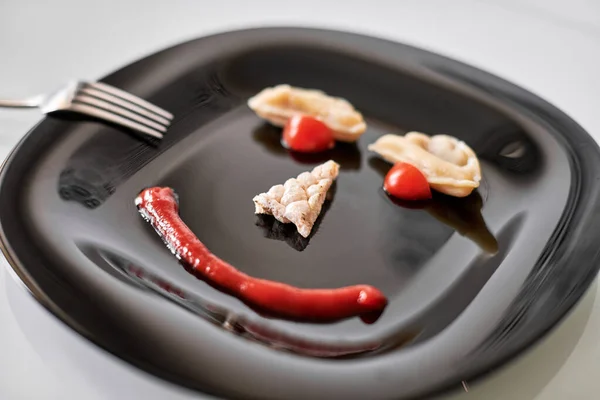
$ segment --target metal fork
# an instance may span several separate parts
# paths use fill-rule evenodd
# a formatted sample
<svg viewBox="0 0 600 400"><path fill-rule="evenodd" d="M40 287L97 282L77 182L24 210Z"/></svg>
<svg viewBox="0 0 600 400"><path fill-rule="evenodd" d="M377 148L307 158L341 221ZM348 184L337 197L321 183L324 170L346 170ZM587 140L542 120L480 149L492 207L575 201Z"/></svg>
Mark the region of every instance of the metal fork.
<svg viewBox="0 0 600 400"><path fill-rule="evenodd" d="M38 108L45 114L61 111L69 111L76 112L111 122L157 138L162 139L173 118L172 114L144 100L129 93L106 84L98 82L73 81L53 94L36 96L21 100L0 100L0 107L17 108Z"/></svg>

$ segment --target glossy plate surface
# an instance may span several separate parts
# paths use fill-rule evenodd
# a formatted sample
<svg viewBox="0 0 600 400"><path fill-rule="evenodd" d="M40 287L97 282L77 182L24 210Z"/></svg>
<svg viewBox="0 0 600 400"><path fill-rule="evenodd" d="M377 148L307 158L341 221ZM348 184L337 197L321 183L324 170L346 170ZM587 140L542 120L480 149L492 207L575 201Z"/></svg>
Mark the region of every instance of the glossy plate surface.
<svg viewBox="0 0 600 400"><path fill-rule="evenodd" d="M368 399L409 399L456 387L504 363L551 329L584 293L598 271L600 153L594 141L569 117L534 95L500 79L450 59L401 44L353 34L313 29L269 28L225 33L180 44L123 68L102 80L170 110L176 119L162 143L151 143L118 128L70 115L45 119L23 139L4 167L0 190L0 218L3 248L15 272L41 303L74 329L108 351L153 374L206 393L229 398L291 399L325 398ZM391 301L378 322L368 326L356 318L332 324L314 324L263 318L234 298L220 292L187 273L138 214L132 200L142 188L157 185L171 185L179 195L182 218L213 252L250 275L305 287L334 287L363 283L377 286ZM470 144L481 158L484 182L475 194L462 200L438 196L424 210L402 207L389 200L380 188L389 166L366 148L382 134L412 131L454 135ZM356 145L340 145L322 157L295 157L280 146L280 131L259 120L246 106L246 99L265 87L282 83L317 89L349 99L366 117L369 129ZM340 175L313 235L303 240L291 228L253 214L253 196L330 158L342 164Z"/></svg>

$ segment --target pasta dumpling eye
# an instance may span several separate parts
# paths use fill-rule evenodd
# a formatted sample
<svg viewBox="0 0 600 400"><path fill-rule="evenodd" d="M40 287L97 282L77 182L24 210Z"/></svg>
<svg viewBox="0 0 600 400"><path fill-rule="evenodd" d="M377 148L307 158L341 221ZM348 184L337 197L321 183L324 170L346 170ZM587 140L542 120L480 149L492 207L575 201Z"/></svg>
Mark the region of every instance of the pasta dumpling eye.
<svg viewBox="0 0 600 400"><path fill-rule="evenodd" d="M465 197L478 187L481 179L481 171L479 161L475 153L466 143L448 135L436 135L431 137L425 134L417 132L411 132L403 136L391 134L385 135L369 146L369 150L374 151L387 161L392 163L403 162L409 163L420 169L427 179L432 189L445 194L457 197Z"/></svg>
<svg viewBox="0 0 600 400"><path fill-rule="evenodd" d="M283 127L290 118L296 115L307 115L318 119L330 128L335 140L346 142L356 142L366 130L366 124L362 115L346 99L330 96L320 90L299 88L284 84L272 87L266 88L248 100L248 106L260 117L268 121L273 125Z"/></svg>

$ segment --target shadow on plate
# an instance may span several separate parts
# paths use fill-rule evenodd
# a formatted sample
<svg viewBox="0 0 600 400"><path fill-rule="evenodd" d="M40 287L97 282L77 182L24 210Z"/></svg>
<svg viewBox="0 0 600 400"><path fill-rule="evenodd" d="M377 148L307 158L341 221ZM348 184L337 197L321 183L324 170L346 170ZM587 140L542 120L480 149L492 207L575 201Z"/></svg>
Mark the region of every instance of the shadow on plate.
<svg viewBox="0 0 600 400"><path fill-rule="evenodd" d="M99 127L99 131L71 154L60 172L57 184L57 190L61 199L79 203L89 209L95 209L107 200L115 192L117 187L151 159L158 153L157 140L150 138L125 135L121 132L115 132L109 127ZM88 121L84 116L71 115L60 117L81 125Z"/></svg>
<svg viewBox="0 0 600 400"><path fill-rule="evenodd" d="M477 190L472 192L469 196L462 198L458 198L446 195L433 191L431 200L414 202L403 201L387 196L390 201L402 207L414 209L421 209L427 212L441 222L453 228L461 235L471 240L487 253L494 254L498 252L498 244L497 240L489 230L482 216L481 211L483 204L482 198ZM369 159L369 165L381 175L383 179L391 167L391 164L377 157L373 157Z"/></svg>

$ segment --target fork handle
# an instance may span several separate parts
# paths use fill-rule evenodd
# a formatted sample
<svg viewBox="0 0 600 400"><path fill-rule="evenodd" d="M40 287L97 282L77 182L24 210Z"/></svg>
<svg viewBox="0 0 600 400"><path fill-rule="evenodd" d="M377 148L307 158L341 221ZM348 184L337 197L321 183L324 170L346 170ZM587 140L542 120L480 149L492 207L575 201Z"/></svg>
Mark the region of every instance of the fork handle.
<svg viewBox="0 0 600 400"><path fill-rule="evenodd" d="M3 107L10 108L35 108L39 107L42 103L44 98L43 96L36 96L25 99L21 100L6 100L0 99L0 107L5 108Z"/></svg>

